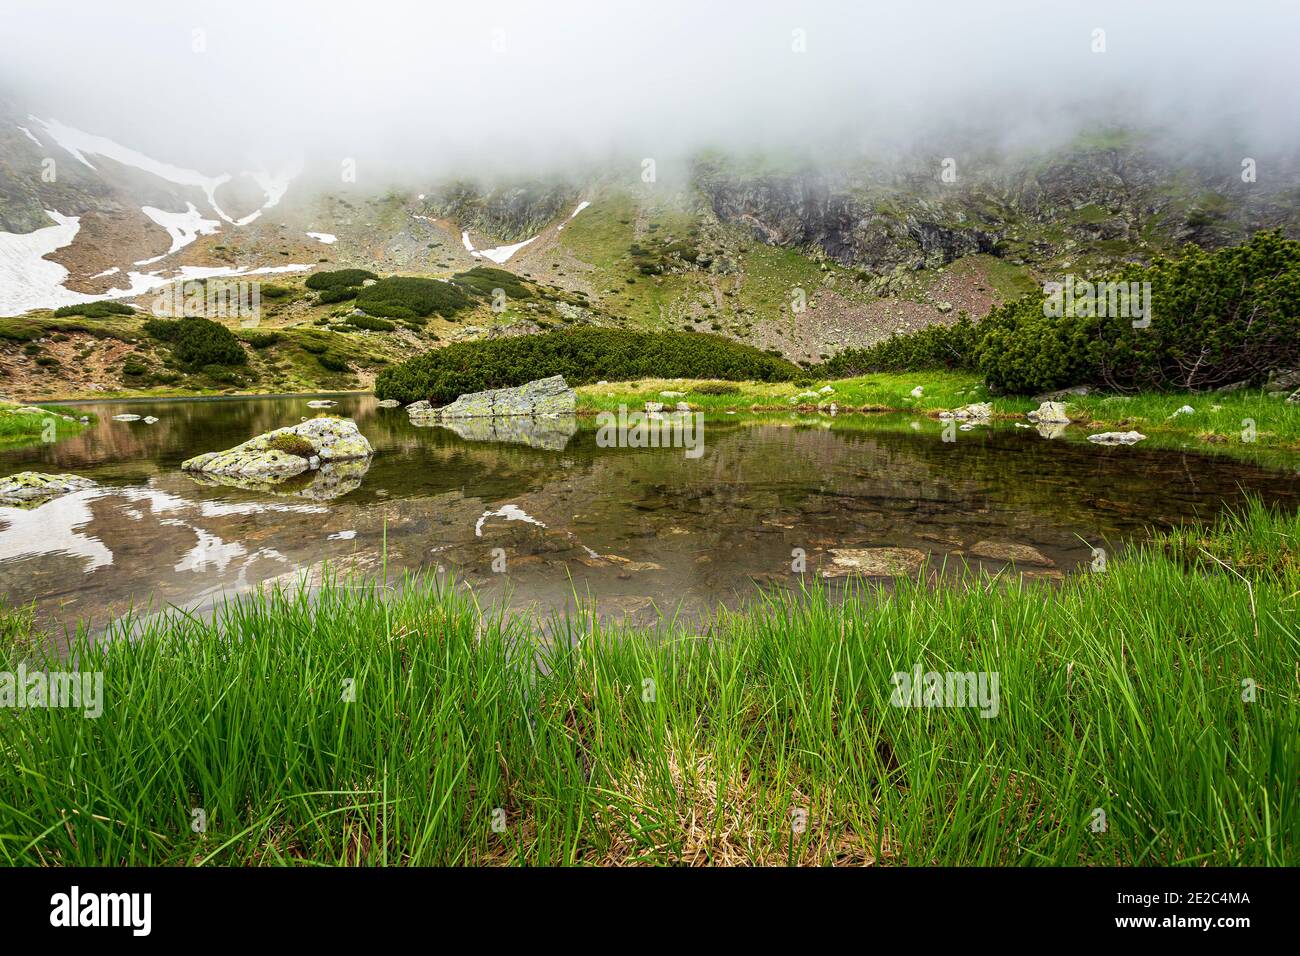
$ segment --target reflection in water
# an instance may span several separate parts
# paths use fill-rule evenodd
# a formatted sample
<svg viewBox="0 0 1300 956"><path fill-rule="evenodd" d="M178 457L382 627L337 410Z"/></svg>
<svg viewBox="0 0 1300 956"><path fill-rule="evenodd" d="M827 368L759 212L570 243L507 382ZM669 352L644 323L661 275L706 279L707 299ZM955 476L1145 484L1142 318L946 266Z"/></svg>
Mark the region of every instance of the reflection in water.
<svg viewBox="0 0 1300 956"><path fill-rule="evenodd" d="M478 418L418 421L411 421L417 427L439 427L448 429L465 441L521 444L536 448L562 452L578 428L576 416L561 416L546 418L516 417Z"/></svg>
<svg viewBox="0 0 1300 956"><path fill-rule="evenodd" d="M318 579L322 562L370 574L420 568L457 574L484 599L545 612L590 596L601 611L649 620L658 612L693 614L750 597L756 584L794 584L794 555L804 553L809 576L834 571L836 553L870 567L892 553L1002 569L1006 555L1036 553L1035 576L1057 576L1091 562L1093 546L1112 546L1156 528L1213 516L1251 491L1291 509L1298 505L1295 475L1197 455L1143 448L1101 449L1065 436L1046 441L1031 429L995 426L941 441L942 423L855 418L758 424L730 418L708 422L704 455L694 460L673 449L599 448L593 424L576 423L563 442L467 439L449 428L415 428L402 408L381 409L371 396L346 396L333 411L355 419L377 453L358 470L286 489L199 482L178 470L181 460L308 418L307 398L101 404L91 408L101 422L65 443L0 453L0 475L25 470L76 472L100 484L29 511L0 508L0 589L13 602L37 601L42 619L61 624L89 618L93 626L144 602L197 607L262 582ZM160 418L154 426L110 421L126 409Z"/></svg>
<svg viewBox="0 0 1300 956"><path fill-rule="evenodd" d="M245 477L208 472L187 471L185 476L200 484L233 488L261 492L282 497L295 497L318 501L327 501L341 497L359 488L371 464L371 458L323 463L319 468L285 478Z"/></svg>

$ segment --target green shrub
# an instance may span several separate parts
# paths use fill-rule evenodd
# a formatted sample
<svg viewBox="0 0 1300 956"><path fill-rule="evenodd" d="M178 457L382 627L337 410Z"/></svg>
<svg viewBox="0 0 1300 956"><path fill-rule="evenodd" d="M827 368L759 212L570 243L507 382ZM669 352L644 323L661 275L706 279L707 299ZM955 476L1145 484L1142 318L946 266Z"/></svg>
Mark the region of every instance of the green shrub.
<svg viewBox="0 0 1300 956"><path fill-rule="evenodd" d="M558 374L571 385L652 377L776 381L788 381L800 370L785 360L770 356L753 347L708 334L677 332L632 332L616 329L584 328L526 336L458 343L424 354L379 373L375 389L380 398L392 398L407 403L421 399L446 404L461 394L491 388L510 387Z"/></svg>
<svg viewBox="0 0 1300 956"><path fill-rule="evenodd" d="M280 299L289 295L293 290L288 287L270 284L263 284L260 288L260 296L271 299Z"/></svg>
<svg viewBox="0 0 1300 956"><path fill-rule="evenodd" d="M350 367L344 358L328 351L317 356L317 360L320 365L327 370L333 372L346 372L350 371Z"/></svg>
<svg viewBox="0 0 1300 956"><path fill-rule="evenodd" d="M186 367L193 369L208 366L236 366L246 364L246 355L237 337L228 328L214 321L197 317L176 320L152 319L144 323L144 331L152 337L168 344L176 360Z"/></svg>
<svg viewBox="0 0 1300 956"><path fill-rule="evenodd" d="M100 300L92 302L67 306L56 309L53 314L58 317L82 316L88 318L106 318L113 315L135 315L135 310L131 306L109 300Z"/></svg>
<svg viewBox="0 0 1300 956"><path fill-rule="evenodd" d="M915 333L896 336L866 349L850 349L809 370L827 379L884 371L908 371L938 368L980 371L991 389L1005 393L1030 394L1085 383L1099 384L1120 390L1206 390L1237 383L1262 384L1271 369L1300 367L1300 243L1275 232L1259 232L1245 245L1208 252L1189 245L1177 259L1157 258L1149 267L1135 264L1094 281L1124 283L1136 292L1150 282L1150 325L1135 328L1133 310L1093 309L1078 303L1058 317L1049 312L1045 295L1030 295L992 310L982 322L973 325L963 316L953 326L933 326Z"/></svg>
<svg viewBox="0 0 1300 956"><path fill-rule="evenodd" d="M358 287L341 287L339 288L329 288L321 291L317 298L317 304L323 305L336 303L349 300L356 298L359 291Z"/></svg>
<svg viewBox="0 0 1300 956"><path fill-rule="evenodd" d="M533 294L520 280L516 275L506 270L483 266L477 266L465 272L454 275L450 281L467 292L484 297L491 298L495 289L500 288L509 299L532 299Z"/></svg>
<svg viewBox="0 0 1300 956"><path fill-rule="evenodd" d="M280 342L282 337L278 332L271 330L243 330L238 333L238 338L253 348L259 350L267 348Z"/></svg>
<svg viewBox="0 0 1300 956"><path fill-rule="evenodd" d="M316 291L361 286L366 279L378 279L376 274L368 270L360 269L339 269L341 270L326 271L314 273L306 279L304 284L308 288Z"/></svg>
<svg viewBox="0 0 1300 956"><path fill-rule="evenodd" d="M813 369L819 379L844 378L876 372L936 369L974 369L974 350L983 326L974 325L962 312L954 325L933 325L914 333L893 336L867 348L847 349Z"/></svg>
<svg viewBox="0 0 1300 956"><path fill-rule="evenodd" d="M35 365L48 368L53 367L58 367L60 363L58 360L51 356L45 355L40 355L35 360Z"/></svg>
<svg viewBox="0 0 1300 956"><path fill-rule="evenodd" d="M410 319L429 316L435 313L447 318L474 305L473 299L457 285L433 279L406 277L390 277L362 289L357 296L357 307L374 316L401 319Z"/></svg>
<svg viewBox="0 0 1300 956"><path fill-rule="evenodd" d="M704 382L696 386L692 389L695 393L703 395L722 395L737 394L741 391L738 385L727 382Z"/></svg>
<svg viewBox="0 0 1300 956"><path fill-rule="evenodd" d="M397 327L395 323L387 320L366 315L354 315L347 318L346 325L353 328L374 331L392 331Z"/></svg>
<svg viewBox="0 0 1300 956"><path fill-rule="evenodd" d="M1236 383L1261 384L1271 369L1300 366L1300 243L1275 232L1259 232L1245 245L1208 252L1189 245L1178 259L1156 259L1150 266L1130 265L1107 279L1121 283L1150 283L1150 325L1135 329L1132 317L1110 314L1101 318L1080 307L1058 319L1044 316L1044 300L1032 296L994 311L981 325L982 335L975 357L991 388L1009 392L1031 393L1090 381L1123 390L1205 390Z"/></svg>
<svg viewBox="0 0 1300 956"><path fill-rule="evenodd" d="M123 361L122 371L124 375L131 376L139 376L143 375L148 371L148 367L136 358L128 357Z"/></svg>

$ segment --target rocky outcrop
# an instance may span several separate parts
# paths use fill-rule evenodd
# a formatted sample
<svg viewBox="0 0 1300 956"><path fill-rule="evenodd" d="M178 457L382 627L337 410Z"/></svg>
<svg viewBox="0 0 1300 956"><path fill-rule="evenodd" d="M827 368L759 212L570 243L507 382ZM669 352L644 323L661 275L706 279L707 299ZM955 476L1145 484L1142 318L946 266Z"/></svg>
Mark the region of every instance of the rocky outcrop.
<svg viewBox="0 0 1300 956"><path fill-rule="evenodd" d="M558 375L530 382L520 387L488 390L461 395L455 402L440 408L434 408L427 402L417 402L406 407L415 424L426 423L419 420L445 421L463 419L526 417L536 418L573 416L576 412L576 394L566 383L563 377Z"/></svg>
<svg viewBox="0 0 1300 956"><path fill-rule="evenodd" d="M1297 204L1283 177L1275 184L1242 184L1222 175L1224 158L1207 153L1193 163L1182 152L1165 150L1154 140L1135 133L1111 145L1076 145L1030 158L959 164L954 180L942 181L939 157L923 152L878 163L831 164L775 174L748 175L726 160L713 158L695 163L692 180L705 202L720 222L745 228L763 243L805 250L879 274L941 265L972 253L987 253L1025 262L1042 262L1078 255L1081 249L1108 256L1108 247L1149 242L1152 232L1174 249L1189 241L1211 248L1240 241L1233 237L1280 225L1291 235L1297 228Z"/></svg>
<svg viewBox="0 0 1300 956"><path fill-rule="evenodd" d="M96 482L73 474L58 474L52 475L28 471L19 473L0 479L0 506L15 507L43 503L63 495L96 487Z"/></svg>
<svg viewBox="0 0 1300 956"><path fill-rule="evenodd" d="M574 186L560 182L534 182L493 188L463 181L447 185L425 200L423 212L435 218L453 220L461 229L467 229L509 242L516 242L538 234L544 227L562 214L568 214L577 202L578 190Z"/></svg>
<svg viewBox="0 0 1300 956"><path fill-rule="evenodd" d="M182 463L182 470L218 476L275 481L287 479L320 467L324 464L369 459L374 449L350 419L323 417L266 433L225 451L199 455Z"/></svg>

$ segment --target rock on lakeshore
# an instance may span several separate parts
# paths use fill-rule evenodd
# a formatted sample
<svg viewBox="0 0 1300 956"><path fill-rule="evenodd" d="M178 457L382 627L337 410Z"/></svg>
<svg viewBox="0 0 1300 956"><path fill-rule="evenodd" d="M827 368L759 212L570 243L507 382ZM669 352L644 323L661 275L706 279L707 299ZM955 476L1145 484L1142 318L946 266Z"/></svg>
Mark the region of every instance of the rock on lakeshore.
<svg viewBox="0 0 1300 956"><path fill-rule="evenodd" d="M495 389L462 395L449 405L435 409L427 402L416 402L406 408L412 417L425 416L442 420L455 419L515 417L548 417L571 416L576 413L576 395L561 376L557 375L513 388Z"/></svg>
<svg viewBox="0 0 1300 956"><path fill-rule="evenodd" d="M1089 435L1088 440L1093 443L1105 445L1131 445L1143 440L1147 437L1136 431L1128 432L1109 432Z"/></svg>
<svg viewBox="0 0 1300 956"><path fill-rule="evenodd" d="M1030 421L1042 424L1069 424L1070 420L1066 412L1064 403L1053 401L1043 401L1037 410L1029 412L1026 416Z"/></svg>

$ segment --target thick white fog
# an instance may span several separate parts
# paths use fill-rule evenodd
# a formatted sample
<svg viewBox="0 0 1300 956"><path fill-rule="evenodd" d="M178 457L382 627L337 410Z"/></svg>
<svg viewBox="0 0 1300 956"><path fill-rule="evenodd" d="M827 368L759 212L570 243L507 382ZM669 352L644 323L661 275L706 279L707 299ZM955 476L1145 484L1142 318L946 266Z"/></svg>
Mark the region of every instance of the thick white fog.
<svg viewBox="0 0 1300 956"><path fill-rule="evenodd" d="M1132 121L1206 148L1230 138L1257 152L1293 148L1300 108L1295 62L1300 20L1293 2L1055 2L1023 0L918 0L911 2L749 0L706 4L698 0L499 2L288 0L5 0L0 15L0 101L205 170L302 154L315 166L353 157L362 168L420 175L560 170L616 154L671 159L698 147L795 151L882 150L922 141L937 148L971 134L1014 145L1043 146L1082 127Z"/></svg>

